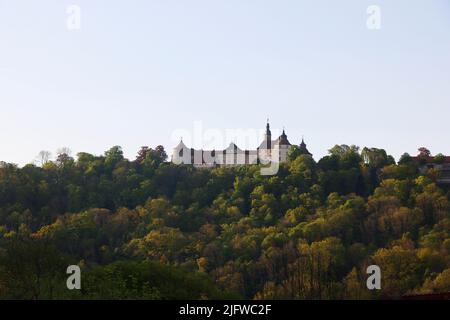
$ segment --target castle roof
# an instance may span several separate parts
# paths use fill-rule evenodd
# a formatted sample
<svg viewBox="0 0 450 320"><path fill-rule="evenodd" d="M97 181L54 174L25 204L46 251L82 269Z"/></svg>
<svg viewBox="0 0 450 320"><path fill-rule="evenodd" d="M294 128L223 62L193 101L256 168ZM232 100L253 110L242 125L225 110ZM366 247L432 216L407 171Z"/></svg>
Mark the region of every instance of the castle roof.
<svg viewBox="0 0 450 320"><path fill-rule="evenodd" d="M242 151L236 144L232 142L225 150L226 151Z"/></svg>
<svg viewBox="0 0 450 320"><path fill-rule="evenodd" d="M299 144L299 148L300 154L309 155L313 156L312 155L308 150L303 138L302 137L302 141L300 145Z"/></svg>
<svg viewBox="0 0 450 320"><path fill-rule="evenodd" d="M290 146L291 144L288 139L286 134L285 133L284 128L281 136L271 145L285 145Z"/></svg>
<svg viewBox="0 0 450 320"><path fill-rule="evenodd" d="M184 145L182 138L179 143L174 149L179 150L184 149L182 148L187 148L185 144Z"/></svg>
<svg viewBox="0 0 450 320"><path fill-rule="evenodd" d="M271 149L271 145L272 146L277 143L278 140L270 140L264 139L259 146L258 149Z"/></svg>
<svg viewBox="0 0 450 320"><path fill-rule="evenodd" d="M267 121L265 136L264 134L264 139L256 150L251 151L247 150L244 152L258 152L258 150L272 150L276 146L292 146L286 134L284 128L281 135L277 139L273 140L271 138L270 124ZM217 151L215 150L196 150L192 148L189 148L184 144L182 138L178 145L173 149L180 153L184 149L190 149L192 153L199 154L210 154L214 155L217 153L243 153L244 151L238 147L235 143L231 142L226 149ZM311 155L307 149L305 144L303 140L299 147L302 153Z"/></svg>

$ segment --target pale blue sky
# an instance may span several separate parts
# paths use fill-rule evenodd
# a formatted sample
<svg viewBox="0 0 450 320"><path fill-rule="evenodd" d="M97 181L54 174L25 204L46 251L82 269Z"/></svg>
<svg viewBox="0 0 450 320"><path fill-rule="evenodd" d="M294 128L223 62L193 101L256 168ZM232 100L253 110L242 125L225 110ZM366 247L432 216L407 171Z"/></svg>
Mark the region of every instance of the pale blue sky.
<svg viewBox="0 0 450 320"><path fill-rule="evenodd" d="M99 154L114 145L121 145L128 157L133 158L140 146L162 144L170 151L175 145L171 134L178 129L192 129L194 121L201 120L204 127L224 130L236 128L263 128L268 116L274 129L284 126L292 143L299 143L303 134L311 151L318 158L334 145L342 143L384 148L397 158L404 152L415 153L418 147L427 146L434 152L450 153L450 1L446 0L276 0L136 0L132 1L94 0L0 0L0 160L21 164L30 163L41 149L53 151L62 146L70 147L74 152L84 151ZM78 4L82 10L81 31L71 32L66 29L66 9L68 4ZM371 31L366 28L367 6L376 4L382 9L381 30Z"/></svg>

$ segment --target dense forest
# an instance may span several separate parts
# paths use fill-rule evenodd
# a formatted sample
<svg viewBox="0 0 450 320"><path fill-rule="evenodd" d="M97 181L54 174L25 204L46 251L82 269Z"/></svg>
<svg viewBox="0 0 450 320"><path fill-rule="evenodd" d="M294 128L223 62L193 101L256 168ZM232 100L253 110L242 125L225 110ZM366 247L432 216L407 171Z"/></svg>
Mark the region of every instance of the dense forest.
<svg viewBox="0 0 450 320"><path fill-rule="evenodd" d="M259 165L222 167L204 169L170 163L162 146L141 149L134 160L125 159L120 146L113 147L100 156L80 152L74 159L66 149L50 162L45 153L41 154L41 162L20 167L0 162L0 298L7 299L338 299L369 299L396 298L410 294L450 291L450 191L437 183L439 172L432 169L420 174L418 161L405 154L398 163L382 149L338 145L329 150L328 155L317 161L292 147L288 162L282 164L276 176L261 176ZM370 291L366 287L366 267L372 264L380 266L382 273L382 289ZM66 269L69 264L78 264L82 271L82 290L68 290Z"/></svg>

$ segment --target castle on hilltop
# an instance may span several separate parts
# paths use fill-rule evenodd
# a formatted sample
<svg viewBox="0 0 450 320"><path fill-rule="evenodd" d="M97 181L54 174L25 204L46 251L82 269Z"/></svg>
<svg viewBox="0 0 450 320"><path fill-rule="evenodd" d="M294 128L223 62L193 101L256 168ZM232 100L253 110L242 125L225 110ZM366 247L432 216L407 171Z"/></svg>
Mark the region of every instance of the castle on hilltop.
<svg viewBox="0 0 450 320"><path fill-rule="evenodd" d="M284 129L281 135L277 139L272 140L269 121L267 123L264 139L256 150L243 150L233 143L223 150L197 150L192 148L188 148L182 141L174 148L172 156L172 162L179 164L191 164L197 167L210 167L228 165L247 165L274 162L283 162L287 161L288 153L293 146L288 139ZM301 154L313 156L308 150L303 140L298 147Z"/></svg>

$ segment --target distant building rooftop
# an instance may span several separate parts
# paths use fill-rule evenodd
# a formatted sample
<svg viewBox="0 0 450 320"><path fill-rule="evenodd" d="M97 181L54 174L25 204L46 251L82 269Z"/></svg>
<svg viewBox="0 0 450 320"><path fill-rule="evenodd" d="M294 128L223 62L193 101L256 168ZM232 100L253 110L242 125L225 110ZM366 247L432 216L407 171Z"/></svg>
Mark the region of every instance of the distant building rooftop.
<svg viewBox="0 0 450 320"><path fill-rule="evenodd" d="M419 154L418 156L412 157L411 156L412 160L420 166L419 169L421 173L426 173L430 169L434 169L439 170L440 174L437 182L441 184L450 184L450 156L441 156L439 157L430 155L427 149L428 154Z"/></svg>
<svg viewBox="0 0 450 320"><path fill-rule="evenodd" d="M413 156L415 157L410 157L414 160L412 161L423 163L423 162L428 163L438 163L438 162L434 156L425 157L423 156ZM450 164L450 156L445 156L443 159L442 163L446 163Z"/></svg>

